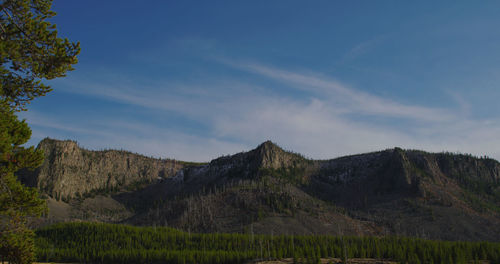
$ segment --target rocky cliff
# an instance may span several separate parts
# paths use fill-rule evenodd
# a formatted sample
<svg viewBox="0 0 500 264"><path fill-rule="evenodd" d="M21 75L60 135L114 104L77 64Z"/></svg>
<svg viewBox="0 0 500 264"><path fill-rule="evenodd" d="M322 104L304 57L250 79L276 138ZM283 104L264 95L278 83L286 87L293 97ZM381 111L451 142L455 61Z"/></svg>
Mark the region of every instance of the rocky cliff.
<svg viewBox="0 0 500 264"><path fill-rule="evenodd" d="M184 167L182 162L171 160L152 158L124 151L113 150L95 151L90 151L79 147L75 141L62 141L46 138L40 142L37 148L44 152L46 158L42 166L32 172L24 172L20 173L22 180L28 185L36 187L44 193L58 200L68 200L76 197L85 196L93 192L114 191L121 189L132 189L144 184L171 177Z"/></svg>

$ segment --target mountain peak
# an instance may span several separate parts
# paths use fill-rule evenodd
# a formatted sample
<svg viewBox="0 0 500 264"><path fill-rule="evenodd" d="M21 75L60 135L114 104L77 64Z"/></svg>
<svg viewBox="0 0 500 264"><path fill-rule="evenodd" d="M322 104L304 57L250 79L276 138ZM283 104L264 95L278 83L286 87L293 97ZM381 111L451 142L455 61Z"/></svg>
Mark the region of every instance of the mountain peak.
<svg viewBox="0 0 500 264"><path fill-rule="evenodd" d="M261 144L253 151L256 155L260 166L264 168L278 168L290 166L293 162L299 160L304 159L298 155L284 150L276 144L269 140L267 140Z"/></svg>
<svg viewBox="0 0 500 264"><path fill-rule="evenodd" d="M278 150L283 151L283 149L276 144L269 140L266 141L260 144L257 148L265 151Z"/></svg>

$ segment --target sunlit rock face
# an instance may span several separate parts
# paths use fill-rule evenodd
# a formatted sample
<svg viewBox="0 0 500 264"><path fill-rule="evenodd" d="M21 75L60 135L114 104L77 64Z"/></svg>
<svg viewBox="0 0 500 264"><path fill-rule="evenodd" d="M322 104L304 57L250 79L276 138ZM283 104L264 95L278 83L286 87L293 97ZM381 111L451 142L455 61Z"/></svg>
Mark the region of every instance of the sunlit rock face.
<svg viewBox="0 0 500 264"><path fill-rule="evenodd" d="M40 142L37 148L44 152L46 158L41 167L32 172L22 176L24 181L56 199L70 199L94 191L114 190L136 184L152 182L161 179L172 177L183 167L182 163L172 160L156 159L124 151L113 150L91 151L80 148L75 141L61 141L46 138Z"/></svg>

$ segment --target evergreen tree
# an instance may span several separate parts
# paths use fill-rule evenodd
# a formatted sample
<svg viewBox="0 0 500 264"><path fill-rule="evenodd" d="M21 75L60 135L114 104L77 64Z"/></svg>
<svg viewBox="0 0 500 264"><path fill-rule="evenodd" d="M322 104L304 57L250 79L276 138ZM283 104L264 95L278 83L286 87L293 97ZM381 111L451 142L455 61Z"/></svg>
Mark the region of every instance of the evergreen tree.
<svg viewBox="0 0 500 264"><path fill-rule="evenodd" d="M16 112L26 110L26 105L35 98L44 95L52 89L41 81L63 76L77 62L76 57L80 50L79 43L71 43L66 39L59 38L54 24L45 21L56 14L50 10L52 0L5 0L0 3L0 258L16 263L30 263L34 257L33 232L26 228L27 217L40 216L46 209L45 203L39 198L36 190L32 188L27 188L18 181L14 174L18 170L24 168L34 168L40 165L43 159L43 154L32 147L28 148L21 147L30 139L31 131L25 122L18 119Z"/></svg>

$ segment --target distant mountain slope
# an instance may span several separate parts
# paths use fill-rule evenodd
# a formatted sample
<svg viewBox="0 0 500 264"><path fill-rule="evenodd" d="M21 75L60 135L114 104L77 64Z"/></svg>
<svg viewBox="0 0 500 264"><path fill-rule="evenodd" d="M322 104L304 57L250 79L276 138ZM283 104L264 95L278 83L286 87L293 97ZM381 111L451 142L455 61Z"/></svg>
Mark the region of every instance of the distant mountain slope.
<svg viewBox="0 0 500 264"><path fill-rule="evenodd" d="M438 239L500 241L500 164L496 160L445 153L430 153L414 150L390 149L378 152L350 156L329 160L309 160L298 154L285 151L270 141L264 142L253 150L219 158L205 164L194 164L177 161L153 159L122 151L105 151L101 152L82 150L74 142L45 139L38 147L45 150L47 158L43 166L32 174L24 172L19 175L26 183L39 188L46 195L52 210L46 221L92 220L110 222L122 222L140 225L167 225L193 231L208 232L216 231L297 234L340 234L373 235L396 234Z"/></svg>

